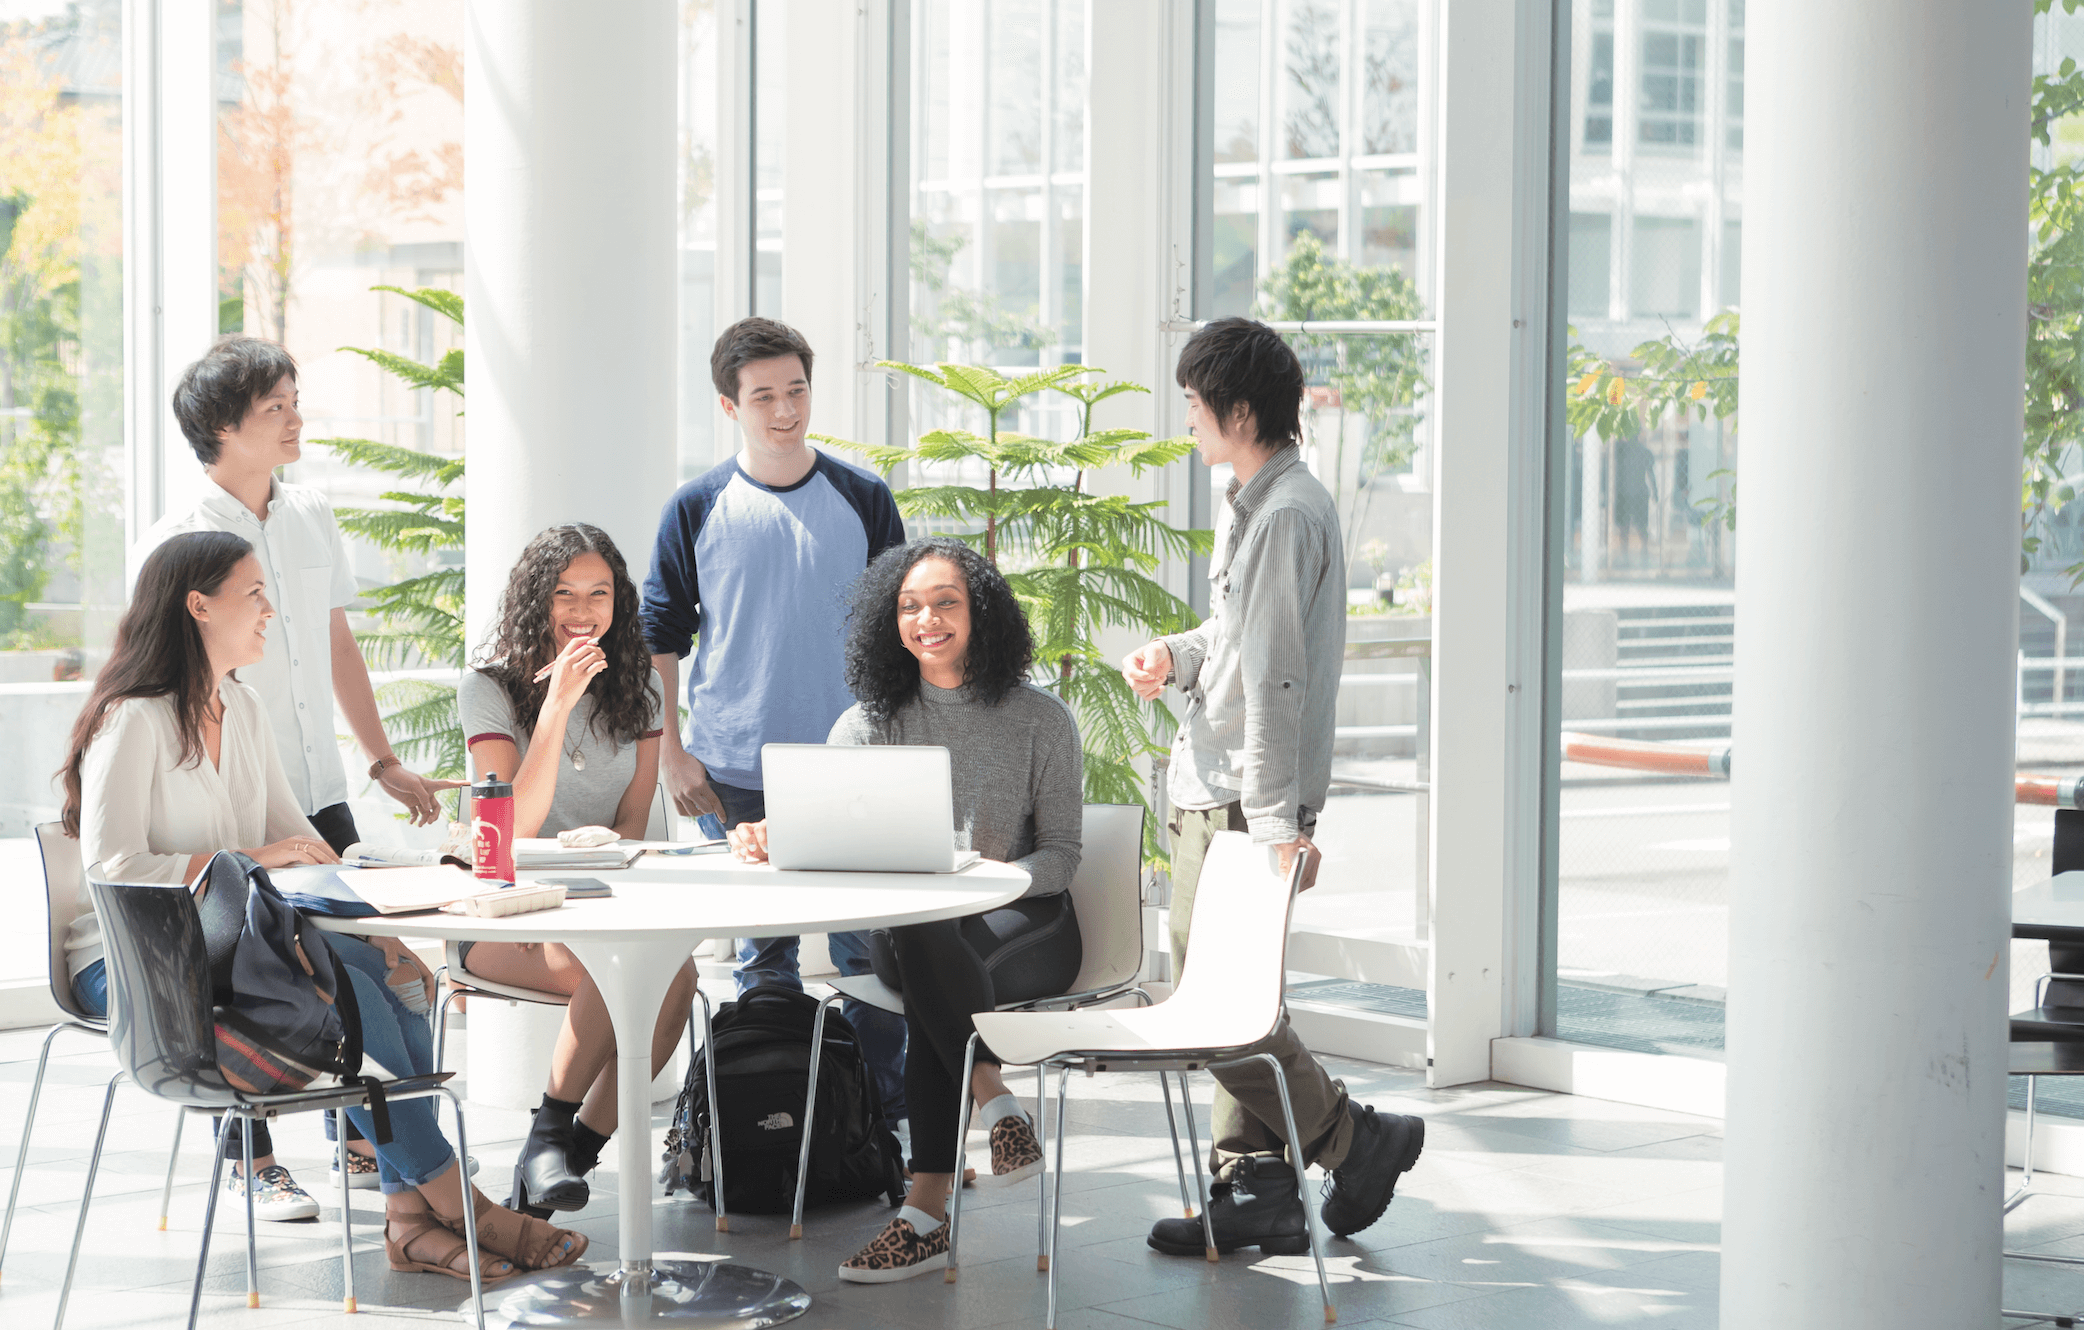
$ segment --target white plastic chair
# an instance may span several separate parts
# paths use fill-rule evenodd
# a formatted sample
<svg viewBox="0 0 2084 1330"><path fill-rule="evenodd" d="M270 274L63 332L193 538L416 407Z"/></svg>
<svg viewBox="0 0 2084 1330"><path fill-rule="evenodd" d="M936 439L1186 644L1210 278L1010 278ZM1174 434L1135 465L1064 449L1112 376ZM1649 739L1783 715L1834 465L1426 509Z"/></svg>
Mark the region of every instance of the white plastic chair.
<svg viewBox="0 0 2084 1330"><path fill-rule="evenodd" d="M1272 889L1266 847L1254 845L1244 833L1220 832L1212 839L1196 890L1191 956L1169 1000L1144 1008L978 1013L965 1064L962 1131L956 1168L962 1171L971 1109L966 1087L980 1038L1006 1063L1059 1067L1055 1165L1058 1176L1048 1244L1048 1327L1055 1327L1057 1270L1054 1259L1061 1206L1065 1104L1070 1070L1077 1068L1088 1073L1138 1071L1183 1072L1260 1060L1275 1072L1287 1141L1298 1139L1285 1072L1272 1054L1254 1050L1277 1030L1283 1014L1286 950L1290 913L1308 853L1297 855L1284 890ZM1299 1149L1293 1167L1328 1323L1336 1321ZM947 1281L956 1279L962 1189L956 1188L951 1208ZM1217 1260L1211 1221L1204 1207L1202 1217L1209 1261Z"/></svg>
<svg viewBox="0 0 2084 1330"><path fill-rule="evenodd" d="M1002 1005L1000 1011L1083 1005L1134 992L1142 958L1142 852L1145 810L1141 805L1086 804L1082 815L1082 846L1079 867L1068 889L1081 936L1082 963L1072 987L1062 995ZM896 1015L905 1014L904 998L871 973L826 980L837 993L820 1005L814 1025L812 1048L822 1051L822 1026L830 1003L847 996ZM791 1230L792 1240L801 1238L819 1058L812 1058ZM1174 1150L1187 1217L1194 1217L1174 1128ZM1044 1072L1038 1065L1036 1126L1047 1134L1043 1116ZM1038 1248L1042 1245L1041 1212L1048 1207L1045 1175L1038 1210ZM1038 1251L1038 1268L1046 1268L1046 1257ZM1199 1180L1198 1140L1193 1144Z"/></svg>

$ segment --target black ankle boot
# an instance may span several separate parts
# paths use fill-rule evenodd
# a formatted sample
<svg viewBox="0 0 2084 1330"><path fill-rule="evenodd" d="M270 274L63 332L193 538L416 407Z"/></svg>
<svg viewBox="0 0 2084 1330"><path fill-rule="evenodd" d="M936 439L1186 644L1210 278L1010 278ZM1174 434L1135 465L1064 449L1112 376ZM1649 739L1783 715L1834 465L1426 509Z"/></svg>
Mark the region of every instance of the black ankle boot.
<svg viewBox="0 0 2084 1330"><path fill-rule="evenodd" d="M571 1171L568 1160L573 1141L573 1121L539 1108L514 1170L513 1194L508 1203L509 1208L545 1218L548 1211L574 1211L584 1208L591 1194L588 1182Z"/></svg>
<svg viewBox="0 0 2084 1330"><path fill-rule="evenodd" d="M1298 1254L1309 1249L1307 1222L1293 1171L1287 1163L1271 1156L1246 1156L1236 1162L1228 1180L1214 1184L1207 1210L1218 1254L1226 1254L1241 1247L1257 1247L1265 1254ZM1149 1247L1166 1254L1198 1256L1205 1254L1207 1239L1200 1217L1194 1219L1171 1218L1158 1221L1147 1238Z"/></svg>

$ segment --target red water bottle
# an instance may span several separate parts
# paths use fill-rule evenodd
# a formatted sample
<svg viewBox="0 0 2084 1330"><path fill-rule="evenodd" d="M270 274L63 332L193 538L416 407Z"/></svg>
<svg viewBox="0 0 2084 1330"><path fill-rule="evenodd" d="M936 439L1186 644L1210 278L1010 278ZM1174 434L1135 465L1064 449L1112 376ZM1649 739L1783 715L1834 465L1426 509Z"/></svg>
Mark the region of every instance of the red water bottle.
<svg viewBox="0 0 2084 1330"><path fill-rule="evenodd" d="M496 773L488 773L484 779L470 787L473 805L473 839L475 875L481 879L510 882L515 879L513 840L514 818L513 786L500 780Z"/></svg>

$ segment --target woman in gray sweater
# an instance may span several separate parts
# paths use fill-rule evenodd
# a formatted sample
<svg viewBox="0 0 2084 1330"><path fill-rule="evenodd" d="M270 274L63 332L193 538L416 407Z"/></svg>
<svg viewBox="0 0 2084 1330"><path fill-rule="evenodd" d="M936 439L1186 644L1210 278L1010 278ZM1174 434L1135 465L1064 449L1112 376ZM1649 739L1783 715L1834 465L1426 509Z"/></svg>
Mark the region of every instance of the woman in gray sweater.
<svg viewBox="0 0 2084 1330"><path fill-rule="evenodd" d="M908 1033L905 1078L911 1125L913 1184L906 1204L873 1241L839 1268L840 1279L856 1282L890 1282L945 1268L948 1236L944 1212L953 1177L962 1103L958 1087L975 1014L1008 1003L1061 994L1075 981L1083 955L1068 887L1079 863L1082 831L1082 754L1076 722L1061 699L1027 682L1034 648L1025 617L1005 580L988 561L960 541L934 537L886 550L855 584L846 647L846 679L858 702L838 719L828 743L942 746L950 751L957 846L1026 869L1032 882L1022 899L981 915L893 930L891 956L878 957L878 972L904 992ZM992 1169L976 1186L1004 1186L1032 1177L1042 1162L1036 1137L989 1049L980 1047L969 1090L990 1130ZM741 858L764 859L765 823L747 823L731 833Z"/></svg>

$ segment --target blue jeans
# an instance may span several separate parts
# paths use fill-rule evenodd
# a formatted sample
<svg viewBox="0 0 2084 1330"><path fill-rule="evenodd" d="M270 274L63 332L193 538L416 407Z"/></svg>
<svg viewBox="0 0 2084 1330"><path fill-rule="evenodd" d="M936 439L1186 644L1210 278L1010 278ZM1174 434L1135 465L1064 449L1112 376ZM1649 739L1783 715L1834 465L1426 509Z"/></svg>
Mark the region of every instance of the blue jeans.
<svg viewBox="0 0 2084 1330"><path fill-rule="evenodd" d="M345 971L354 989L361 1018L365 1073L407 1076L433 1071L431 1036L425 1019L408 1010L381 980L350 964ZM455 1156L437 1125L434 1099L418 1099L390 1105L392 1141L375 1145L382 1191L387 1194L405 1191L442 1175L455 1161ZM374 1123L367 1109L349 1108L347 1117L364 1136L375 1141Z"/></svg>
<svg viewBox="0 0 2084 1330"><path fill-rule="evenodd" d="M104 960L98 958L73 977L71 986L74 998L90 1015L106 1020L108 1011L106 969Z"/></svg>
<svg viewBox="0 0 2084 1330"><path fill-rule="evenodd" d="M908 1116L903 1075L907 1031L904 1018L850 998L842 1001L842 1011L859 1036L864 1058L875 1076L886 1118L893 1123ZM802 991L799 961L799 937L736 938L738 965L732 974L739 995L760 984L775 984ZM742 822L764 819L764 791L710 781L724 807L724 819L706 816L700 821L704 835L714 838ZM871 971L866 932L828 934L828 948L833 962L842 975L861 975Z"/></svg>

